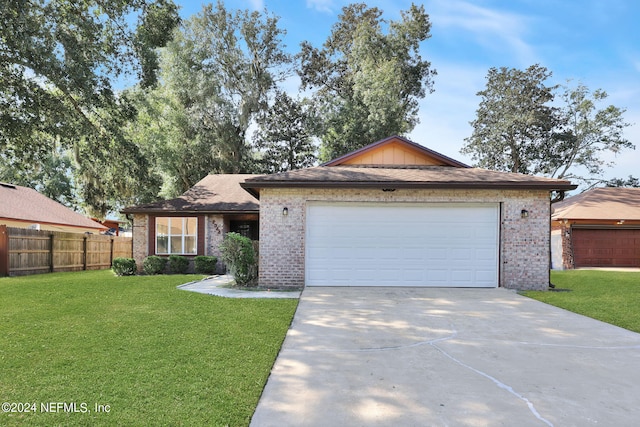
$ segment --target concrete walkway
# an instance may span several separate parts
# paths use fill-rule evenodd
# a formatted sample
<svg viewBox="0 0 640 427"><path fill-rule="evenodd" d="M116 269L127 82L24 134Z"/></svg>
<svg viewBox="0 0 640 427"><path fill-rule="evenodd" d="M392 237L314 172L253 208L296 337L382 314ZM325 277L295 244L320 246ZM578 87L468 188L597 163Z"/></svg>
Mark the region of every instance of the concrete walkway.
<svg viewBox="0 0 640 427"><path fill-rule="evenodd" d="M626 330L544 304L503 289L365 288L305 288L296 314L252 420L251 426L624 426L636 426L640 419L640 335Z"/></svg>
<svg viewBox="0 0 640 427"><path fill-rule="evenodd" d="M202 280L188 283L178 286L179 289L230 298L300 298L301 291L261 290L245 290L227 287L235 281L231 275L220 275L209 277Z"/></svg>

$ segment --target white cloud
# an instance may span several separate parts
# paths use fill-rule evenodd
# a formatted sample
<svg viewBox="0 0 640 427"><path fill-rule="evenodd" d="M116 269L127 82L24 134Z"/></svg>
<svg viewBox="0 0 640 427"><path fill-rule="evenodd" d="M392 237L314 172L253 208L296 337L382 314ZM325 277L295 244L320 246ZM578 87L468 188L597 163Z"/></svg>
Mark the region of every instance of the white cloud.
<svg viewBox="0 0 640 427"><path fill-rule="evenodd" d="M332 14L336 7L333 0L307 0L306 3L307 7L321 12L326 13Z"/></svg>
<svg viewBox="0 0 640 427"><path fill-rule="evenodd" d="M434 27L434 32L440 29L453 30L448 36L459 37L470 37L473 43L480 44L484 49L511 55L518 59L521 65L526 66L539 61L533 47L524 39L531 25L531 18L520 14L485 8L462 0L437 0L432 3L429 11Z"/></svg>

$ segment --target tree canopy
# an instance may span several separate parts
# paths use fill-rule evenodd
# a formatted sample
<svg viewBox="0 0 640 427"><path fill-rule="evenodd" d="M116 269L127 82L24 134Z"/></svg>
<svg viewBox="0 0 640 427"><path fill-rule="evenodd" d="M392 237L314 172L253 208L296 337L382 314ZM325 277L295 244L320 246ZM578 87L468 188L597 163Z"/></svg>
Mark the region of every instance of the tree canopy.
<svg viewBox="0 0 640 427"><path fill-rule="evenodd" d="M135 162L117 153L132 149L132 159L137 160L135 147L126 144L121 132L122 124L130 118L132 112L126 99L118 95L113 88L116 80L135 75L143 86L155 84L157 64L156 48L165 44L178 21L177 8L170 0L123 0L118 2L54 0L45 1L7 0L0 9L0 146L4 161L19 164L29 164L33 159L44 158L61 149L71 150L79 167L76 179L82 181L80 196L92 214L104 215L115 192L126 191L127 186L116 178L141 173ZM115 179L107 183L108 174Z"/></svg>
<svg viewBox="0 0 640 427"><path fill-rule="evenodd" d="M474 132L465 141L462 153L471 155L477 166L495 170L544 175L557 178L572 179L583 182L602 181L599 177L607 165L603 157L604 152L617 153L625 148L633 148L632 144L623 137L623 129L630 125L623 120L625 110L611 105L599 108L608 95L600 89L592 92L584 85L580 84L575 87L546 84L552 73L543 66L533 65L523 71L511 68L492 68L488 71L486 88L478 93L481 98L476 117L471 123ZM581 175L581 170L586 170L587 175Z"/></svg>
<svg viewBox="0 0 640 427"><path fill-rule="evenodd" d="M258 129L255 134L256 149L262 150L260 163L262 172L269 173L275 173L312 166L316 162L315 147L312 140L313 119L314 115L309 111L312 107L307 103L298 101L283 92L277 92L273 105L260 121Z"/></svg>
<svg viewBox="0 0 640 427"><path fill-rule="evenodd" d="M163 177L163 196L172 197L184 192L209 173L244 173L257 171L259 167L254 154L255 148L251 143L248 131L268 110L278 84L290 68L291 57L283 50L282 39L284 31L278 27L278 18L267 13L226 10L221 1L214 5L207 5L175 31L173 38L162 51L160 62L161 69L160 84L153 90L139 91L137 95L139 114L131 135L156 166L156 175Z"/></svg>
<svg viewBox="0 0 640 427"><path fill-rule="evenodd" d="M434 68L421 55L422 44L431 37L431 21L423 6L412 5L395 20L384 19L382 10L359 2L344 7L322 47L303 42L297 55L290 54L283 42L286 34L277 17L265 11L227 10L222 1L204 6L200 12L182 23L172 0L6 0L0 9L0 180L30 186L58 201L100 218L125 205L172 197L187 190L208 173L270 173L311 166L319 159L325 161L391 135L407 135L418 122L419 101L433 91ZM527 69L490 68L470 136L462 149L481 167L588 181L609 166L605 156L634 146L623 137L625 110L605 103L608 94L579 85L572 87L547 84L552 72L535 64ZM301 81L297 92L285 89L296 72ZM609 185L637 185L636 177L625 180L610 180Z"/></svg>
<svg viewBox="0 0 640 427"><path fill-rule="evenodd" d="M430 63L420 56L420 44L430 37L431 24L423 6L412 5L408 10L401 13L401 19L397 21L387 21L382 18L382 10L359 3L344 7L337 23L333 26L331 34L321 48L314 47L308 42L303 42L299 56L301 63L299 71L303 89L315 89L313 97L320 119L318 135L321 141L321 160L329 160L385 137L396 134L401 135L410 132L417 123L418 100L432 90L434 72Z"/></svg>

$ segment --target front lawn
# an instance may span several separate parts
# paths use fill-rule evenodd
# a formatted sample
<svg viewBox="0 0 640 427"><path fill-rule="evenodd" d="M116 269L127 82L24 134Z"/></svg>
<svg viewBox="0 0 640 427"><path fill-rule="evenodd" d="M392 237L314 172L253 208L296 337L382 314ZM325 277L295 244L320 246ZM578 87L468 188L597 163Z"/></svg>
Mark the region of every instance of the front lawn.
<svg viewBox="0 0 640 427"><path fill-rule="evenodd" d="M528 291L523 294L534 299L634 331L640 333L640 272L602 271L590 270L551 271L551 282L556 285L556 291Z"/></svg>
<svg viewBox="0 0 640 427"><path fill-rule="evenodd" d="M197 279L201 276L155 276L115 277L111 271L90 271L0 279L0 402L14 403L0 412L0 425L181 425L240 426L248 424L295 311L297 299L227 299L179 290L175 286Z"/></svg>

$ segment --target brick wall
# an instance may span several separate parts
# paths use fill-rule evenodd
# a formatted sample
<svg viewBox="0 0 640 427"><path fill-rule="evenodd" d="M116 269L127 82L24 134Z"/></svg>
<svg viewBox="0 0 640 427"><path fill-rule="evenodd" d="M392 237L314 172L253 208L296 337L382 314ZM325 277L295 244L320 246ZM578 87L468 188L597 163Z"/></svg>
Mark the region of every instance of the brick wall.
<svg viewBox="0 0 640 427"><path fill-rule="evenodd" d="M144 214L133 214L133 221L132 236L133 240L133 258L135 259L137 268L139 272L142 272L143 262L148 254L148 245L149 237L148 233L149 231L148 226L149 216Z"/></svg>
<svg viewBox="0 0 640 427"><path fill-rule="evenodd" d="M572 229L571 224L563 223L561 228L562 242L562 260L564 269L574 269L575 267L573 254L572 235Z"/></svg>
<svg viewBox="0 0 640 427"><path fill-rule="evenodd" d="M205 255L214 256L218 257L218 262L216 265L216 273L222 273L226 270L224 264L221 260L219 246L222 243L224 236L228 231L228 219L226 222L223 215L210 215L206 217L205 234Z"/></svg>
<svg viewBox="0 0 640 427"><path fill-rule="evenodd" d="M500 286L518 289L547 289L549 277L550 212L548 191L498 190L417 190L399 189L394 192L384 192L374 189L262 189L261 194L260 273L259 277L260 285L270 287L299 287L304 285L305 269L305 243L306 201L406 202L470 202L501 203ZM529 218L520 218L523 208L529 212ZM284 207L288 207L288 215L284 216L282 212Z"/></svg>

